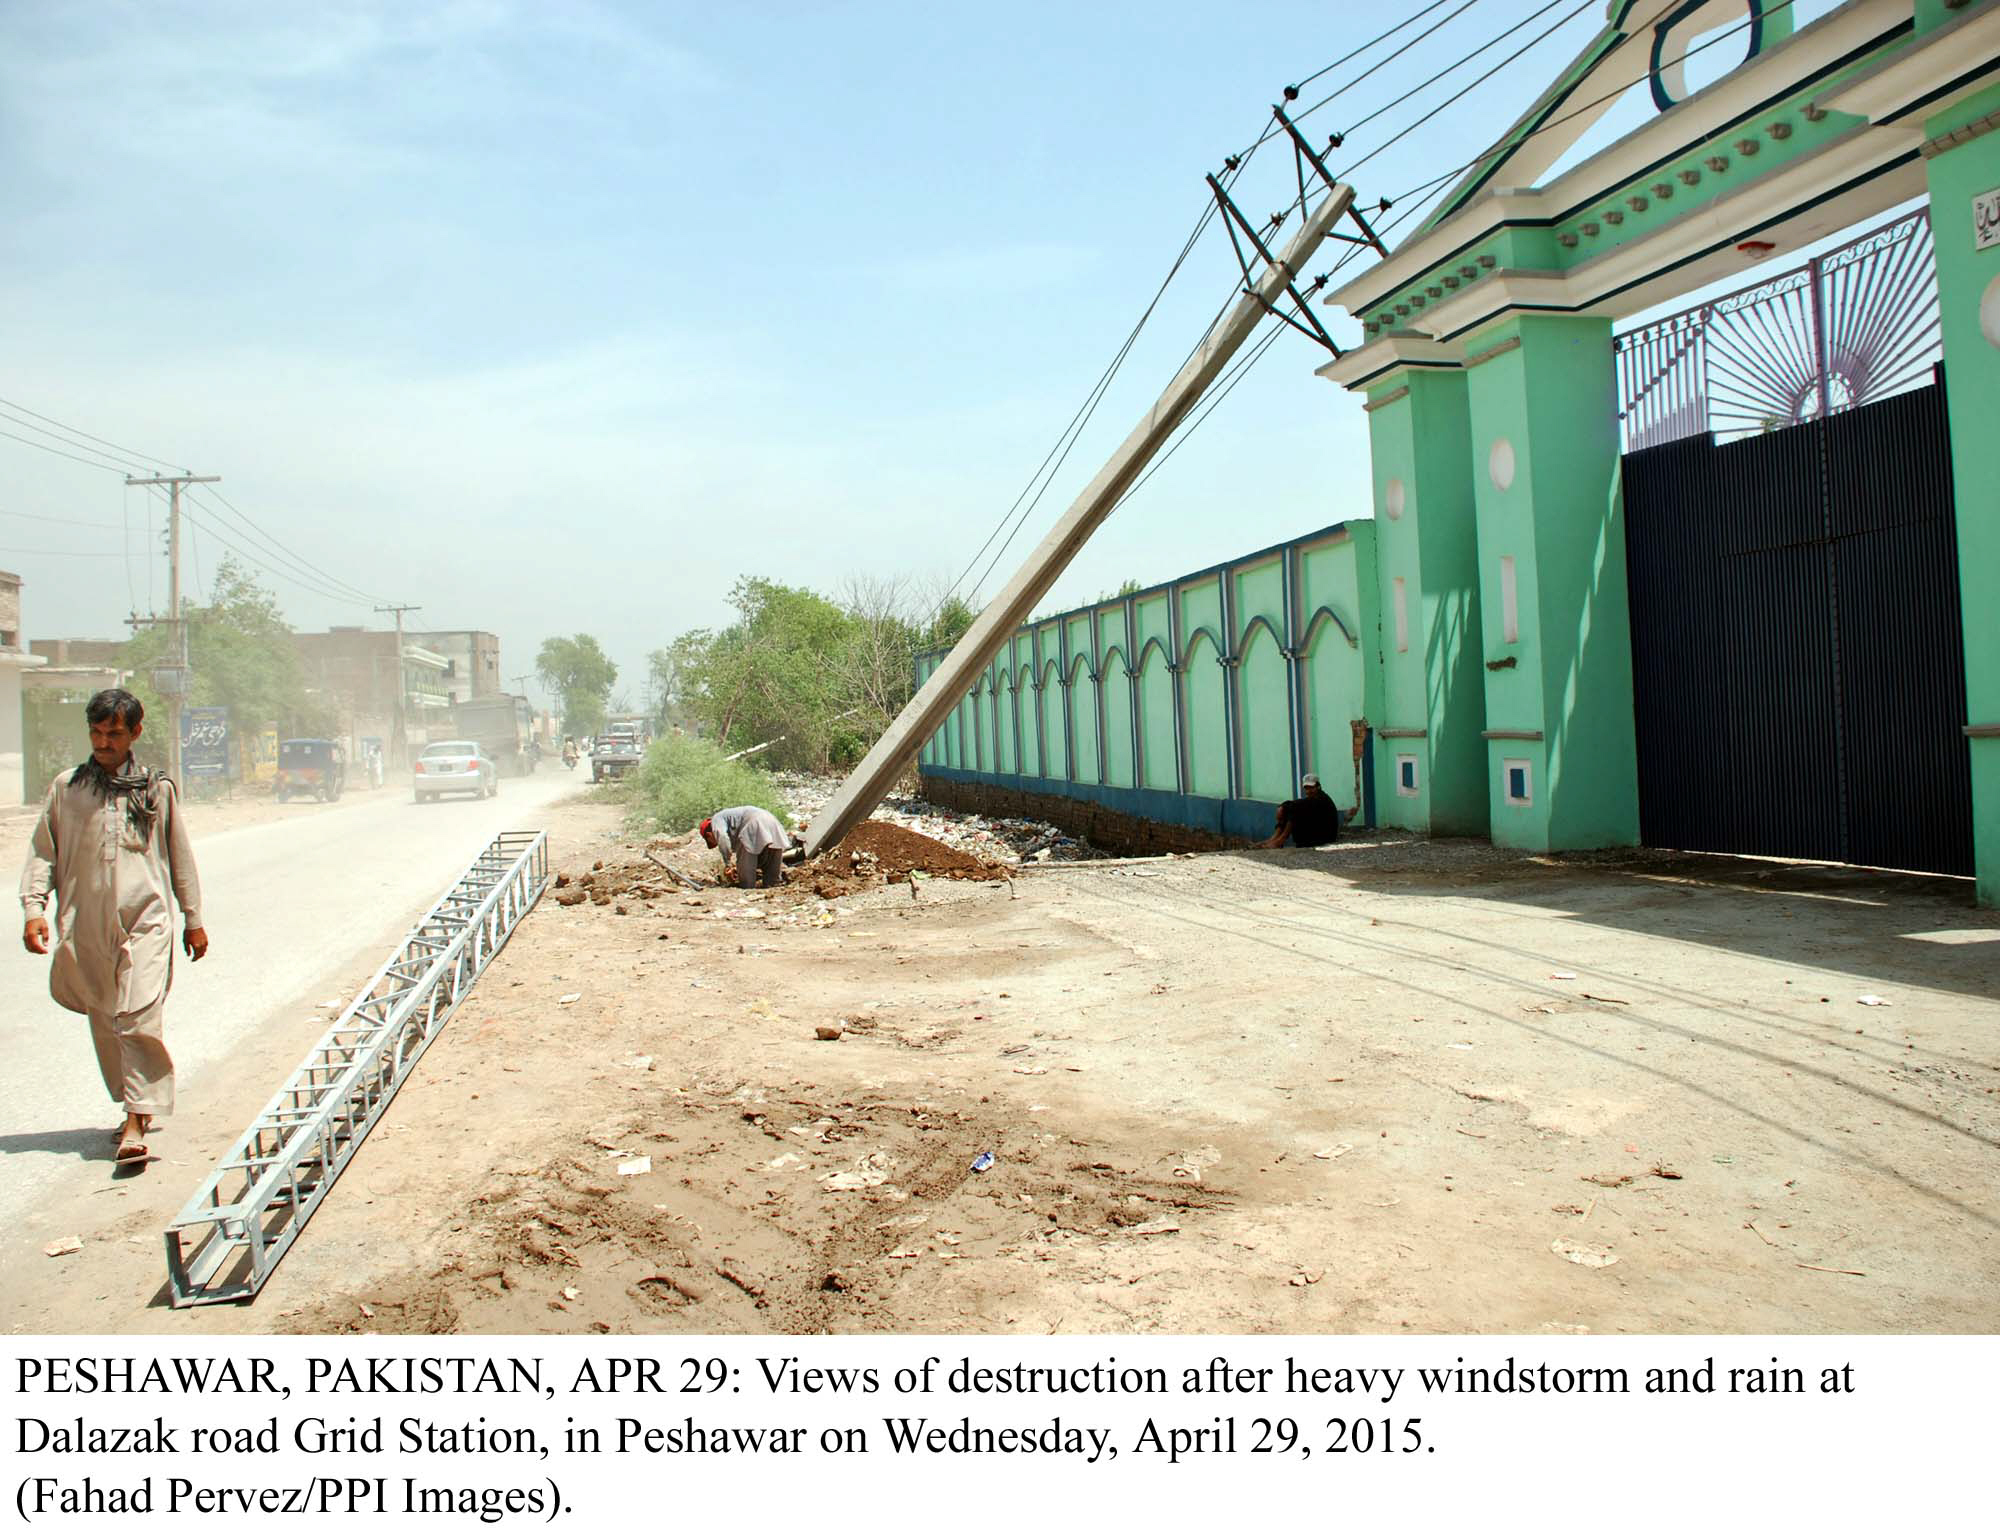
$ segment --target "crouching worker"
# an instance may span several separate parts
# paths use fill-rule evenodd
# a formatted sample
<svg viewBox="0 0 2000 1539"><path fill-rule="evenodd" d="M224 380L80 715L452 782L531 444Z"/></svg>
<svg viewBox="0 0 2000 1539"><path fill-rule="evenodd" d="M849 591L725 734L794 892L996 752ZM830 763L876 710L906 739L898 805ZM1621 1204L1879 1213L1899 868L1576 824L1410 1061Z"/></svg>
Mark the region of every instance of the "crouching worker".
<svg viewBox="0 0 2000 1539"><path fill-rule="evenodd" d="M111 689L96 693L85 708L92 756L54 780L36 826L20 886L26 950L39 955L53 952L49 986L56 1003L88 1017L100 1072L108 1093L125 1110L115 1158L122 1164L147 1160L146 1138L156 1117L171 1113L174 1101L173 1063L162 1038L162 1014L173 971L173 907L177 901L184 929L182 943L191 960L200 960L208 948L192 847L172 780L136 765L131 751L142 731L142 705L127 691ZM46 913L52 896L56 907L54 936Z"/></svg>
<svg viewBox="0 0 2000 1539"><path fill-rule="evenodd" d="M783 882L782 861L790 841L776 816L757 806L740 806L719 811L700 825L700 831L709 848L718 850L722 858L726 881L733 866L737 883L741 888L776 887Z"/></svg>
<svg viewBox="0 0 2000 1539"><path fill-rule="evenodd" d="M1308 773L1302 778L1300 798L1282 803L1278 811L1274 835L1262 847L1277 848L1289 845L1302 848L1323 846L1337 840L1342 820L1342 813L1323 790L1317 773Z"/></svg>

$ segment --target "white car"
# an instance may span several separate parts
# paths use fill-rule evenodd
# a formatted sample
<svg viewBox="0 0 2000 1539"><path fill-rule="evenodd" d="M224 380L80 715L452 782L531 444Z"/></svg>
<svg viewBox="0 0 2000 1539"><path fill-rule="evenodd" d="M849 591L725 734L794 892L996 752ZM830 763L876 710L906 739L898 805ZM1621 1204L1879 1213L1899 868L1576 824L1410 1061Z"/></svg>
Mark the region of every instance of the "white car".
<svg viewBox="0 0 2000 1539"><path fill-rule="evenodd" d="M428 744L414 766L415 801L419 803L453 793L462 793L480 797L497 796L497 764L491 757L483 753L478 743L469 741L448 741Z"/></svg>

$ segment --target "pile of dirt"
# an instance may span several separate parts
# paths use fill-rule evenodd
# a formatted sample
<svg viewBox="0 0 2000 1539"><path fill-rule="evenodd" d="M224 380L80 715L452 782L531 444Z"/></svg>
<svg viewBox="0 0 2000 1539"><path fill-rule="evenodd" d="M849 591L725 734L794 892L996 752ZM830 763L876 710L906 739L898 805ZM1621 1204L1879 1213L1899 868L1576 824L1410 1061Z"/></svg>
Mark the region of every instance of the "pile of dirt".
<svg viewBox="0 0 2000 1539"><path fill-rule="evenodd" d="M608 862L599 858L587 872L558 872L553 884L555 901L566 907L589 901L602 906L623 898L650 899L677 893L683 889L669 872L651 860Z"/></svg>
<svg viewBox="0 0 2000 1539"><path fill-rule="evenodd" d="M914 872L930 877L974 881L998 880L1010 875L1007 867L982 860L932 838L892 823L868 820L850 831L835 847L802 866L793 878L822 898L839 897L885 883L902 883Z"/></svg>

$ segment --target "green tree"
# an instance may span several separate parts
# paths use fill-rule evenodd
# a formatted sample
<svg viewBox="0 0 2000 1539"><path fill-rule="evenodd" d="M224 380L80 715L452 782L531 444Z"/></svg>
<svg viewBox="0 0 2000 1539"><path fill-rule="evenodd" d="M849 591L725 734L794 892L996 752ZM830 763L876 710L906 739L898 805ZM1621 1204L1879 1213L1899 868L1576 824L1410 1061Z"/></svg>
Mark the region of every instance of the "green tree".
<svg viewBox="0 0 2000 1539"><path fill-rule="evenodd" d="M337 711L331 702L307 694L295 636L272 593L231 556L216 569L206 602L184 610L192 675L190 705L227 707L239 735L273 725L281 737L327 735L337 730ZM148 720L161 725L140 740L149 761L164 764L169 732L178 730L178 723L169 723L164 700L153 690L152 670L173 658L171 628L161 625L144 630L121 649L120 663L133 672L132 688L146 709Z"/></svg>
<svg viewBox="0 0 2000 1539"><path fill-rule="evenodd" d="M617 667L605 654L595 638L583 632L571 637L553 637L544 641L537 655L536 668L540 683L561 700L565 735L594 735L604 724L610 692L617 677Z"/></svg>

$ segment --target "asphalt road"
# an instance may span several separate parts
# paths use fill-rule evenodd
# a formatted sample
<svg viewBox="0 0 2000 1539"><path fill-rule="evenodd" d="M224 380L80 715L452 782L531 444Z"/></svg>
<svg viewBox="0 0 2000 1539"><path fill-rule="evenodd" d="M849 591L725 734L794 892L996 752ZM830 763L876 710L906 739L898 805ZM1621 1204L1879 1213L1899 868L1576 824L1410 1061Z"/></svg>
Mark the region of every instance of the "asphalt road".
<svg viewBox="0 0 2000 1539"><path fill-rule="evenodd" d="M496 800L453 799L419 806L406 796L379 796L327 806L308 805L276 820L203 837L198 807L190 812L211 950L199 965L178 956L165 1029L183 1106L235 1051L268 1041L277 1030L299 1038L301 1003L332 998L338 984L371 971L496 831L539 827L538 809L586 787L587 776L558 769L503 782ZM29 954L14 937L0 947L0 1062L5 1062L5 1094L0 1099L0 1229L9 1232L90 1162L100 1180L105 1167L95 1162L121 1114L104 1093L84 1019L57 1006L47 993L47 958ZM26 849L25 832L6 841L15 877Z"/></svg>

